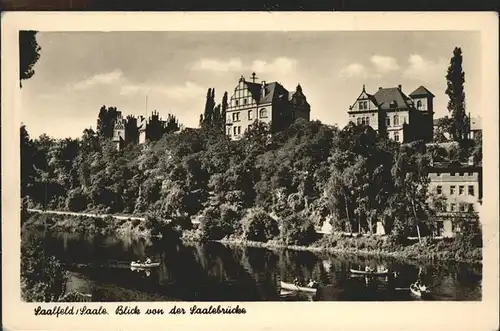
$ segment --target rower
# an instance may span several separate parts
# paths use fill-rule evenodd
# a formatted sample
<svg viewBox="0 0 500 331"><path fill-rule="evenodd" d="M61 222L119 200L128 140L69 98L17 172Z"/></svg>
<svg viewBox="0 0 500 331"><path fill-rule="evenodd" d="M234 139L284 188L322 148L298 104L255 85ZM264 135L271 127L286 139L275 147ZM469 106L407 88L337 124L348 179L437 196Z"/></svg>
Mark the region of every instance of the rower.
<svg viewBox="0 0 500 331"><path fill-rule="evenodd" d="M151 259L148 257L145 262L146 264L150 264L151 263Z"/></svg>

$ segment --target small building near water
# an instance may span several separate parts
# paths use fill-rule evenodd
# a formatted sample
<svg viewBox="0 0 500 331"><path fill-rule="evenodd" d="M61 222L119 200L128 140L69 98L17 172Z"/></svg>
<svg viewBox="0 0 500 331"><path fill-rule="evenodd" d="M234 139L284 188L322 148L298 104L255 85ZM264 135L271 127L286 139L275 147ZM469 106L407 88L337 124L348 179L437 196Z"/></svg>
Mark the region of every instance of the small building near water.
<svg viewBox="0 0 500 331"><path fill-rule="evenodd" d="M482 203L482 167L478 165L458 163L434 163L429 171L430 185L429 189L437 196L443 198L444 202L441 209L438 214L439 218L437 226L437 235L448 237L453 236L455 232L460 230L458 227L459 220L466 218L471 221L477 221L481 203Z"/></svg>

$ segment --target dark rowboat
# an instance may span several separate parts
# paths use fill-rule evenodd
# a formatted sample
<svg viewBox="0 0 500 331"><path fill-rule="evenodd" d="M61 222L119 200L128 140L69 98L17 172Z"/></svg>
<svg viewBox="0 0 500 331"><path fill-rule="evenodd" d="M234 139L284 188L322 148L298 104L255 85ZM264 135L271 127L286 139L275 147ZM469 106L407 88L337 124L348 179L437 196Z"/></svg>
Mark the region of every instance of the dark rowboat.
<svg viewBox="0 0 500 331"><path fill-rule="evenodd" d="M428 297L429 297L430 294L428 290L425 290L423 291L414 284L411 284L409 290L410 288L410 292L416 297L424 299Z"/></svg>

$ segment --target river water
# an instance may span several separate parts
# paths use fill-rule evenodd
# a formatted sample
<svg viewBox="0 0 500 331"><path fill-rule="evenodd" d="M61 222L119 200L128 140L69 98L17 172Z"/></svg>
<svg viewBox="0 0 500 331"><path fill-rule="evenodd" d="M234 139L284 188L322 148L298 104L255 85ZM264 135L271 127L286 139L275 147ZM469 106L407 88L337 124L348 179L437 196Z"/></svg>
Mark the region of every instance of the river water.
<svg viewBox="0 0 500 331"><path fill-rule="evenodd" d="M174 239L163 239L155 241L125 239L112 236L95 236L46 232L35 235L42 236L46 254L55 256L64 263L71 275L68 287L92 295L92 301L297 301L404 301L415 300L408 288L420 275L433 292L430 300L441 300L474 301L481 300L482 266L458 263L443 263L426 264L390 259L367 258L348 255L337 255L317 254L311 252L254 248L229 247L216 243L186 245ZM320 285L316 295L287 293L278 289L280 281L292 282L296 278L317 280ZM366 278L350 276L349 268L360 269L368 265L377 268L385 267L397 272L397 277ZM130 261L143 259L147 256L161 263L160 267L149 270L133 270L129 267Z"/></svg>

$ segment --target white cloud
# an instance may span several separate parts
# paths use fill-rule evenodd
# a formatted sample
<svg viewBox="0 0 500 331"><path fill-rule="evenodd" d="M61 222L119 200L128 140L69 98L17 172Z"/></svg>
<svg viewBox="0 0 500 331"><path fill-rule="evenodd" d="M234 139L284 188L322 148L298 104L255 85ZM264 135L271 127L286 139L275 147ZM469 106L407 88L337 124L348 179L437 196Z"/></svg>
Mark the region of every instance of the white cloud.
<svg viewBox="0 0 500 331"><path fill-rule="evenodd" d="M175 99L186 99L194 97L198 97L206 93L206 89L199 85L195 83L191 82L187 82L182 85L157 85L135 84L125 84L121 87L120 91L120 95L126 95L128 96L138 94L146 94L151 93L162 94L170 98Z"/></svg>
<svg viewBox="0 0 500 331"><path fill-rule="evenodd" d="M214 59L201 59L194 64L192 70L203 71L225 72L242 70L243 66L241 59L236 58L232 58L226 61Z"/></svg>
<svg viewBox="0 0 500 331"><path fill-rule="evenodd" d="M364 65L357 63L352 63L346 67L342 68L340 72L340 76L345 77L367 77L367 71Z"/></svg>
<svg viewBox="0 0 500 331"><path fill-rule="evenodd" d="M438 75L442 76L444 80L446 74L446 70L447 64L446 59L442 58L437 61L428 60L417 54L411 54L408 60L408 66L402 74L406 77L412 79L424 81L428 80Z"/></svg>
<svg viewBox="0 0 500 331"><path fill-rule="evenodd" d="M374 55L370 57L370 61L375 65L377 71L381 73L386 73L400 69L395 58L388 56Z"/></svg>
<svg viewBox="0 0 500 331"><path fill-rule="evenodd" d="M242 60L238 58L232 58L227 60L213 59L209 59L205 58L200 60L193 64L192 70L199 71L208 71L224 73L229 72L240 72L253 71L258 74L263 73L286 74L295 71L297 64L297 60L285 57L279 57L270 62L262 60L256 60L249 64L244 64Z"/></svg>
<svg viewBox="0 0 500 331"><path fill-rule="evenodd" d="M281 74L285 75L293 72L296 68L298 63L297 60L292 59L285 57L280 57L269 63L265 61L259 60L253 61L252 65L250 69L258 73L268 73Z"/></svg>
<svg viewBox="0 0 500 331"><path fill-rule="evenodd" d="M71 86L71 89L76 90L84 90L92 87L98 85L109 85L115 83L120 80L123 76L122 70L116 70L109 72L95 75L89 78L82 81L76 83Z"/></svg>

